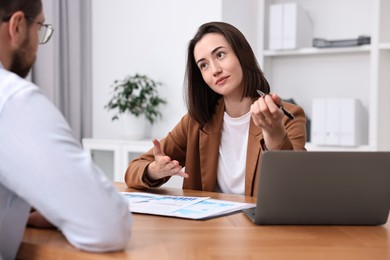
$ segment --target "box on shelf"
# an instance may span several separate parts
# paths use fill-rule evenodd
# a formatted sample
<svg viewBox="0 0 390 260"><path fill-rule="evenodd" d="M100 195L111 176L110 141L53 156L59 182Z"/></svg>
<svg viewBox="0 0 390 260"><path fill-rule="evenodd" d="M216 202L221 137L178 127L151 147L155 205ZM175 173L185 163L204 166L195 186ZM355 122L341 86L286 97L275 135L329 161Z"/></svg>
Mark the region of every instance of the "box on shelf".
<svg viewBox="0 0 390 260"><path fill-rule="evenodd" d="M371 42L371 37L369 36L360 36L355 39L334 40L329 40L321 38L314 38L313 41L313 47L322 48L331 48L350 47L363 45L370 44Z"/></svg>
<svg viewBox="0 0 390 260"><path fill-rule="evenodd" d="M314 99L312 105L312 118L311 143L318 145L349 146L357 146L367 144L368 140L368 127L366 114L359 100L351 98L333 98L329 99Z"/></svg>
<svg viewBox="0 0 390 260"><path fill-rule="evenodd" d="M284 4L274 4L270 6L269 15L270 20L269 23L269 44L268 48L271 50L288 50L306 47L310 47L312 44L313 32L311 19L307 13L299 3L286 3Z"/></svg>

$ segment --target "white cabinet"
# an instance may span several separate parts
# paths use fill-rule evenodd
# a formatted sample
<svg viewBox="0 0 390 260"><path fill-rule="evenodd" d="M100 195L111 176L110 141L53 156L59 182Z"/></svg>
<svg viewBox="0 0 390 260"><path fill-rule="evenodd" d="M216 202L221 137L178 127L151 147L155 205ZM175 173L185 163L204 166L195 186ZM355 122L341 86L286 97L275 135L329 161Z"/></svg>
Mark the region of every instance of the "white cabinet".
<svg viewBox="0 0 390 260"><path fill-rule="evenodd" d="M312 100L318 98L355 98L361 101L368 120L368 134L367 143L355 148L331 147L318 147L308 144L308 149L315 150L332 149L351 150L390 150L390 15L390 0L384 0L296 0L308 13L312 21L313 27L313 37L324 38L331 40L356 38L361 35L371 36L371 44L355 47L318 49L314 48L281 51L269 50L268 46L270 33L268 29L269 7L274 4L292 2L279 0L259 0L259 28L257 52L259 62L271 86L271 91L277 93L284 98L292 98L302 107L311 119Z"/></svg>
<svg viewBox="0 0 390 260"><path fill-rule="evenodd" d="M111 180L120 182L124 182L124 175L127 168L128 163L133 159L143 153L149 150L153 145L151 140L129 141L125 140L105 139L90 139L84 138L82 142L84 149L90 152L93 160L105 173Z"/></svg>
<svg viewBox="0 0 390 260"><path fill-rule="evenodd" d="M124 176L129 162L140 155L146 152L153 147L152 140L143 140L135 141L112 139L92 139L84 138L82 141L83 146L86 151L90 152L93 160L104 172L110 180L118 182L124 182ZM183 181L181 177L173 176L168 182L163 185L165 187L170 187L181 188Z"/></svg>

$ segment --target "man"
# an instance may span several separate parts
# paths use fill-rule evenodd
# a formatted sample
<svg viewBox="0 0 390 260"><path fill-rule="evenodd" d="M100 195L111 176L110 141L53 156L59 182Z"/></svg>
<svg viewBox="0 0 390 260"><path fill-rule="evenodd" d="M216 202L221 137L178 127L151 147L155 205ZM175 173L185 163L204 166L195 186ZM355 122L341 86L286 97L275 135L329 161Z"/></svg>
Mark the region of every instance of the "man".
<svg viewBox="0 0 390 260"><path fill-rule="evenodd" d="M11 259L15 258L31 209L37 210L30 216L29 224L41 225L47 220L61 231L70 243L83 250L101 252L123 249L129 240L131 223L131 217L126 200L118 193L111 183L93 163L89 155L74 138L68 125L57 109L46 99L37 86L23 79L28 73L35 59L38 43L47 43L54 29L49 25L44 24L44 16L41 0L0 0L0 259Z"/></svg>

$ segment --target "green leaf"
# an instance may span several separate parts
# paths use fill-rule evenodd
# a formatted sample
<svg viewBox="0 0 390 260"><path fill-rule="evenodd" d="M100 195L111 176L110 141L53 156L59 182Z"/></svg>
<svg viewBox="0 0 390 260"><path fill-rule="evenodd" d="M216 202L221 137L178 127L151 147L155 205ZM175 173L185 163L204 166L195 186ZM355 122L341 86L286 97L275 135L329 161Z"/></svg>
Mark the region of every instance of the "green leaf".
<svg viewBox="0 0 390 260"><path fill-rule="evenodd" d="M159 109L160 105L168 104L166 100L159 97L157 89L158 87L164 85L160 82L155 81L147 76L136 73L134 76L127 76L122 80L115 80L111 86L112 88L112 96L108 103L103 107L106 109L116 111L112 119L113 121L119 119L119 114L126 113L130 113L136 116L145 115L146 119L152 124L160 117L161 119L162 115Z"/></svg>

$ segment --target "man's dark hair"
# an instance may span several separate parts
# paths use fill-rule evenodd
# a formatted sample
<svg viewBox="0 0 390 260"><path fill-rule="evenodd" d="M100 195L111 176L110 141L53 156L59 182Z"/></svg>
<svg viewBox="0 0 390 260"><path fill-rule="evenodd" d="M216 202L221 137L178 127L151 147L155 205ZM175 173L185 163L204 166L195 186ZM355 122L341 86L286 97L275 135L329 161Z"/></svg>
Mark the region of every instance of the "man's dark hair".
<svg viewBox="0 0 390 260"><path fill-rule="evenodd" d="M35 19L39 14L42 10L42 4L41 0L0 0L0 20L2 21L8 21L13 14L18 11L22 11L25 15L26 16Z"/></svg>
<svg viewBox="0 0 390 260"><path fill-rule="evenodd" d="M194 55L194 50L195 46L202 37L209 33L218 33L225 37L238 59L242 68L244 89L243 88L242 98L247 97L257 98L259 95L256 90L258 89L265 93L269 93L270 89L269 85L262 72L251 47L243 34L236 28L228 23L220 22L211 22L201 25L193 38L189 43L187 55L187 61L185 81L185 92L188 111L191 117L200 124L203 125L211 119L217 103L221 96L212 90L203 79L201 72L196 63Z"/></svg>

